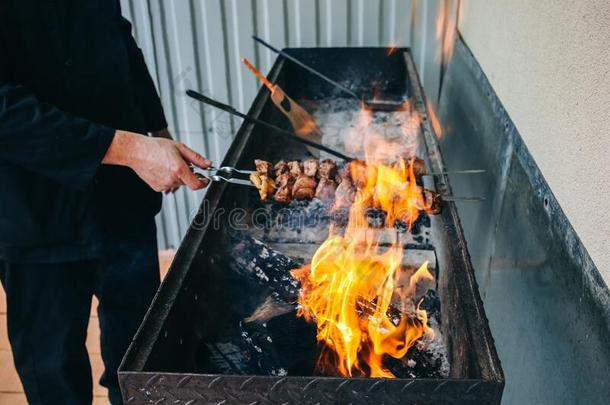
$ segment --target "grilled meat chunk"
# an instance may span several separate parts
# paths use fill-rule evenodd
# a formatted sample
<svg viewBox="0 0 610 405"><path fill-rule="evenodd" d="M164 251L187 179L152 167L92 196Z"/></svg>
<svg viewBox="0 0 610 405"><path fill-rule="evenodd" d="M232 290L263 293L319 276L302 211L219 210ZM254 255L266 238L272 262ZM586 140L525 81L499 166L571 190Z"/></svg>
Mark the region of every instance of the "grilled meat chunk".
<svg viewBox="0 0 610 405"><path fill-rule="evenodd" d="M328 159L326 159L321 162L320 161L319 170L319 174L320 178L334 179L336 174L336 162L333 162L335 161Z"/></svg>
<svg viewBox="0 0 610 405"><path fill-rule="evenodd" d="M304 174L310 177L315 178L318 173L319 162L317 160L313 159L309 159L304 162L303 166L303 170Z"/></svg>
<svg viewBox="0 0 610 405"><path fill-rule="evenodd" d="M272 178L265 175L260 174L259 172L256 172L249 175L250 179L255 186L257 187L262 201L266 201L275 191L275 180Z"/></svg>
<svg viewBox="0 0 610 405"><path fill-rule="evenodd" d="M361 189L367 186L373 187L375 184L377 176L377 167L370 165L367 166L365 162L360 160L354 160L348 163L349 173L353 184L357 189Z"/></svg>
<svg viewBox="0 0 610 405"><path fill-rule="evenodd" d="M315 195L316 185L317 187L316 181L312 178L303 174L298 176L295 182L292 190L292 194L294 199L312 199Z"/></svg>
<svg viewBox="0 0 610 405"><path fill-rule="evenodd" d="M257 172L261 174L261 175L270 176L272 175L272 172L273 164L267 161L257 159L254 161Z"/></svg>
<svg viewBox="0 0 610 405"><path fill-rule="evenodd" d="M334 180L323 177L319 180L315 193L315 197L325 202L331 202L335 197L335 192L337 188L337 184Z"/></svg>
<svg viewBox="0 0 610 405"><path fill-rule="evenodd" d="M295 178L302 174L302 170L300 162L296 161L289 161L288 164L289 170L290 172Z"/></svg>
<svg viewBox="0 0 610 405"><path fill-rule="evenodd" d="M441 213L443 200L442 199L442 195L438 193L431 190L426 189L422 189L423 196L426 207L425 208L429 214L436 215Z"/></svg>
<svg viewBox="0 0 610 405"><path fill-rule="evenodd" d="M288 165L285 160L280 160L280 161L276 163L274 167L274 172L277 179L281 174L286 173L290 170L289 169Z"/></svg>
<svg viewBox="0 0 610 405"><path fill-rule="evenodd" d="M352 204L355 198L356 191L349 177L344 177L341 182L338 186L335 191L335 201L334 208L349 208Z"/></svg>
<svg viewBox="0 0 610 405"><path fill-rule="evenodd" d="M276 184L277 190L274 196L274 200L279 203L285 204L289 203L292 199L292 190L295 180L293 176L288 172L284 172L278 176L276 180Z"/></svg>
<svg viewBox="0 0 610 405"><path fill-rule="evenodd" d="M415 157L405 157L399 161L394 163L394 168L401 168L402 163L407 171L412 163L413 166L413 172L416 177L420 177L425 174L425 164L423 160L419 158Z"/></svg>

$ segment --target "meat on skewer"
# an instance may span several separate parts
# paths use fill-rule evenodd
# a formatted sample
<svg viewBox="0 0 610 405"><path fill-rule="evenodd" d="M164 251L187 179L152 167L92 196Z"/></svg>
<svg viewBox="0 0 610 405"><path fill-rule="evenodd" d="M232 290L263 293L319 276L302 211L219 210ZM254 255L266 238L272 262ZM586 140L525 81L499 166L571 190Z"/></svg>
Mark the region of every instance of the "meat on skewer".
<svg viewBox="0 0 610 405"><path fill-rule="evenodd" d="M328 159L326 159L321 162L320 163L319 168L319 172L320 178L333 179L335 178L336 172L336 162L332 160Z"/></svg>
<svg viewBox="0 0 610 405"><path fill-rule="evenodd" d="M334 208L337 209L349 208L352 204L355 198L356 190L351 181L350 177L344 177L339 184L335 192L335 199Z"/></svg>
<svg viewBox="0 0 610 405"><path fill-rule="evenodd" d="M277 190L274 196L275 201L282 204L288 204L292 199L292 191L295 180L290 173L286 171L277 177L276 182Z"/></svg>
<svg viewBox="0 0 610 405"><path fill-rule="evenodd" d="M285 160L280 160L279 162L275 164L273 168L274 172L276 178L279 178L281 174L286 173L290 170L289 169L288 165Z"/></svg>
<svg viewBox="0 0 610 405"><path fill-rule="evenodd" d="M315 197L325 202L329 202L335 199L335 194L337 187L337 185L335 181L329 178L321 177L318 183L315 193Z"/></svg>
<svg viewBox="0 0 610 405"><path fill-rule="evenodd" d="M315 195L316 186L317 186L316 182L313 178L308 176L304 174L300 174L297 178L293 186L292 191L293 198L299 200L308 199L312 199Z"/></svg>
<svg viewBox="0 0 610 405"><path fill-rule="evenodd" d="M302 168L300 162L296 161L292 161L288 162L288 165L290 173L296 178L297 177L302 173Z"/></svg>
<svg viewBox="0 0 610 405"><path fill-rule="evenodd" d="M327 159L321 162L314 159L308 159L302 164L297 161L286 162L282 160L275 164L262 160L255 160L257 172L250 176L251 181L255 184L263 201L272 196L276 202L285 204L294 199L311 199L316 197L324 201L334 201L334 208L347 208L351 206L356 196L356 190L367 188L372 191L370 206L377 206L374 184L370 184L371 180L376 178L376 168L361 161L355 160L338 170L334 161ZM433 191L418 186L423 196L424 206L418 208L431 214L439 214L442 207L442 195ZM404 158L403 162L393 164L408 168L412 163L415 176L422 175L425 166L422 160L417 158Z"/></svg>
<svg viewBox="0 0 610 405"><path fill-rule="evenodd" d="M359 160L355 160L347 163L348 172L355 187L359 189L362 189L368 186L373 188L374 184L370 184L371 182L375 182L377 178L377 168L372 165L367 165L366 162Z"/></svg>
<svg viewBox="0 0 610 405"><path fill-rule="evenodd" d="M317 160L313 159L309 159L304 162L303 166L303 170L304 174L310 177L315 178L317 178L316 177L318 173L319 162Z"/></svg>
<svg viewBox="0 0 610 405"><path fill-rule="evenodd" d="M273 170L273 166L270 162L258 159L256 159L255 162L255 166L258 173L265 176L271 176L273 173L272 168Z"/></svg>
<svg viewBox="0 0 610 405"><path fill-rule="evenodd" d="M403 157L400 161L393 163L393 167L400 169L404 168L405 170L409 170L411 163L413 166L413 172L415 177L419 177L423 176L426 172L425 167L425 163L422 159L415 157Z"/></svg>
<svg viewBox="0 0 610 405"><path fill-rule="evenodd" d="M262 201L266 201L269 197L274 194L275 190L275 180L267 175L264 175L258 172L250 174L250 181L257 187Z"/></svg>

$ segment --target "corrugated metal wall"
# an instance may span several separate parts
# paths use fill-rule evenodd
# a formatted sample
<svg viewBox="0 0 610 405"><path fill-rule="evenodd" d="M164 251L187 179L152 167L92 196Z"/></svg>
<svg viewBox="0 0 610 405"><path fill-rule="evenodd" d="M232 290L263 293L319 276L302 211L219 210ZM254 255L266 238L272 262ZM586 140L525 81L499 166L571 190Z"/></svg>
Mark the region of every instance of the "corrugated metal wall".
<svg viewBox="0 0 610 405"><path fill-rule="evenodd" d="M278 47L385 46L392 44L412 47L419 70L429 96L435 101L438 94L440 71L438 60L438 45L435 21L439 10L452 0L170 0L162 1L140 0L121 0L123 15L132 22L136 39L142 49L152 75L157 84L173 136L218 163L230 144L240 123L200 105L185 96L184 91L188 88L198 89L215 98L230 103L243 111L247 110L257 91L259 84L241 64L241 57L248 57L262 72L268 72L276 56L267 50L256 47L250 35L257 34ZM160 248L178 247L204 194L183 188L175 194L165 197L163 210L158 219Z"/></svg>

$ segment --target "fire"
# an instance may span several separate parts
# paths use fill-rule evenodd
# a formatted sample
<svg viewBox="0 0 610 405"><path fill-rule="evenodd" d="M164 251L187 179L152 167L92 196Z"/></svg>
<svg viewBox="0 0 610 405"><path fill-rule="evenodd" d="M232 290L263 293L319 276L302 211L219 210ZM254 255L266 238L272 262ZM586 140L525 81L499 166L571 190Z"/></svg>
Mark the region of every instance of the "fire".
<svg viewBox="0 0 610 405"><path fill-rule="evenodd" d="M392 41L388 46L386 52L386 56L390 56L391 55L397 51L399 47L399 43L396 41Z"/></svg>
<svg viewBox="0 0 610 405"><path fill-rule="evenodd" d="M353 237L335 235L326 240L314 256L311 264L292 273L302 284L302 291L299 298L299 315L317 323L317 341L324 343L318 357L316 366L319 372L348 376L395 377L383 364L383 357L387 355L401 360L410 348L425 334L431 335L432 331L427 325L427 314L413 298L418 281L433 279L425 263L411 276L409 284L405 286L398 285L401 271L402 247L394 246L383 252L374 241L367 239L362 233Z"/></svg>
<svg viewBox="0 0 610 405"><path fill-rule="evenodd" d="M365 161L352 161L348 169L358 193L350 209L348 222L343 234L331 228L330 237L318 248L310 263L292 272L293 277L301 282L298 315L317 325L317 339L320 345L316 367L321 374L393 378L394 374L383 365L386 356L403 359L411 347L424 336L432 336L432 331L427 325L427 312L421 308L416 289L420 283L434 281L425 263L411 274L402 264L403 246L397 242L389 246L380 246L379 233L367 227L367 213L372 207L386 212L386 226L391 227L397 218L410 226L427 207L415 178L412 159L396 159L397 147L407 139L389 141L374 132L371 112L363 110L347 143L348 149L364 151ZM413 125L412 117L403 117L404 137L415 137L415 133L408 125Z"/></svg>

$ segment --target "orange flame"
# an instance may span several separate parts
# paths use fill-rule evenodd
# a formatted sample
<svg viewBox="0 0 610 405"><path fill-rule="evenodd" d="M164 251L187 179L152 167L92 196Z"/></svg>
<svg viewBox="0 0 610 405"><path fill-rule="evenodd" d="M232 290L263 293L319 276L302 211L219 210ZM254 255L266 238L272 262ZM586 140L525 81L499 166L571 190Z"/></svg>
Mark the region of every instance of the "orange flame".
<svg viewBox="0 0 610 405"><path fill-rule="evenodd" d="M399 47L399 43L396 41L392 41L389 45L388 43L388 48L386 51L386 56L390 56L391 55L397 51Z"/></svg>
<svg viewBox="0 0 610 405"><path fill-rule="evenodd" d="M383 253L375 241L361 234L348 236L332 236L323 243L314 256L311 265L292 273L303 284L299 300L300 305L298 314L317 324L317 339L324 344L317 359L317 370L323 373L347 376L395 377L392 373L383 366L383 357L387 355L400 359L404 357L409 349L425 334L431 335L432 331L427 325L427 313L414 302L412 295L418 282L433 279L425 263L411 276L408 288L402 290L397 287L397 276L401 271L402 250L401 246L393 246Z"/></svg>
<svg viewBox="0 0 610 405"><path fill-rule="evenodd" d="M427 269L427 262L411 275L402 265L403 247L397 242L388 247L379 245L379 233L371 232L367 225L367 211L373 207L386 211L386 225L391 227L396 219L411 225L417 218L421 210L427 209L421 189L416 183L412 159L396 158L396 154L406 155L400 145L417 136L419 117L410 107L402 111L403 138L391 141L375 133L372 113L363 108L346 145L348 150L364 152L365 160L349 162L350 176L356 188L356 197L350 209L348 223L343 234L331 228L330 237L316 250L311 263L291 272L293 277L300 281L302 287L298 299L299 306L298 315L317 325L317 339L320 344L316 367L321 374L394 378L393 373L384 366L384 356L403 359L411 347L424 335L431 336L433 331L427 326L427 314L417 300L417 285L434 279Z"/></svg>

